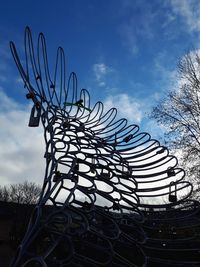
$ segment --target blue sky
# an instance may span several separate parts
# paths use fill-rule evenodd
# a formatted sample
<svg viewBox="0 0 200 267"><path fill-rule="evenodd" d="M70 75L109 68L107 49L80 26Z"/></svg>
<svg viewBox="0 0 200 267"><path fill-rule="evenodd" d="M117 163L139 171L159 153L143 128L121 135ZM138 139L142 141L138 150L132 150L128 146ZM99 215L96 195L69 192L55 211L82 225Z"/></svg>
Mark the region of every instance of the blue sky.
<svg viewBox="0 0 200 267"><path fill-rule="evenodd" d="M76 71L80 88L85 88L89 90L93 103L99 100L103 101L107 107L116 106L119 111L119 117L126 117L132 123L139 124L143 130L150 132L155 138L162 138L163 132L151 121L146 117L151 107L171 89L175 88L177 81L176 66L180 58L189 50L195 50L200 48L200 0L194 0L94 0L63 0L57 1L49 0L37 1L8 0L1 3L0 16L0 121L2 128L0 132L0 167L2 175L0 185L30 178L40 182L43 162L39 162L35 159L42 157L43 153L42 129L31 129L27 127L30 106L25 98L25 90L20 82L18 73L9 50L9 41L13 40L18 48L23 59L23 36L25 25L31 26L34 40L41 31L45 34L46 38L51 69L53 70L57 46L62 46L66 54L68 76L70 71Z"/></svg>

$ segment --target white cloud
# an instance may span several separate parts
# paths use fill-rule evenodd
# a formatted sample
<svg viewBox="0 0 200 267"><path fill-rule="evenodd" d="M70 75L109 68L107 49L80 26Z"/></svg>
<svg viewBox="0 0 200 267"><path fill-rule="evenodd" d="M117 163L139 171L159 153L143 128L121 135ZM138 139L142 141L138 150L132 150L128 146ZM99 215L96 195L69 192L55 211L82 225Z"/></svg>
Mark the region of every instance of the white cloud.
<svg viewBox="0 0 200 267"><path fill-rule="evenodd" d="M1 172L0 181L0 185L22 182L25 180L27 180L42 184L43 180L45 163L43 159L44 152L44 148L43 133L42 128L30 128L27 126L29 118L30 111L30 107L26 106L25 108L10 98L0 89L0 122L1 126L0 137L0 168Z"/></svg>
<svg viewBox="0 0 200 267"><path fill-rule="evenodd" d="M105 87L106 85L106 76L110 73L114 71L111 67L109 67L104 63L98 63L93 65L93 72L95 76L96 81L97 81L99 86L101 87Z"/></svg>
<svg viewBox="0 0 200 267"><path fill-rule="evenodd" d="M104 101L104 105L106 110L107 110L113 107L116 107L118 111L118 114L119 118L126 118L130 122L140 123L142 119L143 116L141 103L137 100L132 97L131 97L126 94L117 94L119 95L112 96L108 96Z"/></svg>
<svg viewBox="0 0 200 267"><path fill-rule="evenodd" d="M184 21L189 31L191 31L200 32L200 1L198 0L171 0L170 2L173 12L177 15L179 15L183 17L183 21Z"/></svg>

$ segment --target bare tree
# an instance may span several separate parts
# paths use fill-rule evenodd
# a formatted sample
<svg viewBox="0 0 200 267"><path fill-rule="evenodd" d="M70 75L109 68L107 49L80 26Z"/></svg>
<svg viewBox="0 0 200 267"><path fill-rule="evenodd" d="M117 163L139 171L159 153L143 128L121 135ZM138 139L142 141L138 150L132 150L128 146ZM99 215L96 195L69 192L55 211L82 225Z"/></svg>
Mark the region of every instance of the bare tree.
<svg viewBox="0 0 200 267"><path fill-rule="evenodd" d="M0 185L0 200L5 202L9 202L10 200L10 188L9 188L5 186L1 187Z"/></svg>
<svg viewBox="0 0 200 267"><path fill-rule="evenodd" d="M40 194L41 190L40 186L36 185L36 184L31 182L25 181L26 182L16 184L12 184L8 186L0 187L0 199L1 201L10 202L14 202L20 204L36 204L37 201Z"/></svg>
<svg viewBox="0 0 200 267"><path fill-rule="evenodd" d="M178 88L168 93L166 97L160 101L156 107L154 107L150 116L155 119L160 125L164 126L166 131L165 138L166 145L179 155L180 161L182 165L187 172L188 176L196 181L197 186L196 191L200 191L200 184L199 180L200 168L200 160L199 162L200 154L200 53L196 51L194 52L190 52L184 56L178 65Z"/></svg>

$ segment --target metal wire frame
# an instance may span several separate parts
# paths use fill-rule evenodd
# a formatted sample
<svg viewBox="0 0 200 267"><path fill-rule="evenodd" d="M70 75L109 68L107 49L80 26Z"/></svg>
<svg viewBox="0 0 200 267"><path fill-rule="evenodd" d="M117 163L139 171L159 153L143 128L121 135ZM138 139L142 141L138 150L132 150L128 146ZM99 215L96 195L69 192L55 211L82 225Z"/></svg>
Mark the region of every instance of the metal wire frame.
<svg viewBox="0 0 200 267"><path fill-rule="evenodd" d="M190 267L195 266L199 266L200 261L199 254L199 249L200 241L199 237L200 229L200 223L199 219L200 211L200 204L196 201L188 200L180 204L179 204L177 208L172 209L168 209L162 212L158 211L151 211L149 210L147 215L148 219L143 225L143 228L146 233L148 233L148 238L145 243L143 247L146 255L149 256L149 266L165 266L163 267L171 266L186 266Z"/></svg>
<svg viewBox="0 0 200 267"><path fill-rule="evenodd" d="M162 146L147 133L141 132L136 124L129 125L126 119L117 119L117 109L113 108L106 112L102 102L91 105L89 92L85 89L78 90L76 73L72 72L66 80L65 54L61 46L57 50L56 61L54 74L50 74L44 34L39 33L36 51L34 48L30 29L27 27L25 31L25 67L21 63L13 41L10 45L11 51L18 69L24 82L24 86L28 90L27 99L34 101L28 126L37 127L41 121L44 129L46 168L42 191L39 201L31 218L28 229L16 256L11 266L32 266L34 261L40 266L146 266L147 258L144 253L142 247L147 237L142 227L144 220L143 212L146 208L153 209L179 208L192 193L192 185L184 180L185 172L177 167L178 163L176 157L169 155L168 149ZM46 207L47 203L51 203L50 209Z"/></svg>

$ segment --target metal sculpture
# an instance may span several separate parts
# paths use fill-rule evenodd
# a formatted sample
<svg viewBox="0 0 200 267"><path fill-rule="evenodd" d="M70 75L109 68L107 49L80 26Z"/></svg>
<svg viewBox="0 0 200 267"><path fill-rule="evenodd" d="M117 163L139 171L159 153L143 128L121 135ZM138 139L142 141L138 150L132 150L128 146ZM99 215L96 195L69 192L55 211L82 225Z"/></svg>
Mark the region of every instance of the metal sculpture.
<svg viewBox="0 0 200 267"><path fill-rule="evenodd" d="M147 237L143 228L145 210L156 208L160 210L181 205L190 195L192 191L192 185L184 179L184 171L177 167L177 160L174 156L170 156L167 148L162 146L147 133L140 132L138 125L128 125L126 119L116 119L117 111L114 107L105 113L102 101L97 103L92 107L90 103L90 96L87 90L83 89L78 92L76 75L73 71L66 82L65 59L64 50L60 46L57 51L55 71L52 76L49 70L45 39L43 33L39 34L36 52L34 49L30 29L26 27L25 34L25 67L23 67L13 42L9 43L16 64L24 82L24 86L28 91L27 98L33 102L29 123L29 127L38 127L40 122L43 124L46 149L44 156L46 160L46 167L42 193L31 219L25 236L12 263L12 267L45 266L111 266L115 267L146 266L147 260L142 248Z"/></svg>
<svg viewBox="0 0 200 267"><path fill-rule="evenodd" d="M178 205L171 208L173 209L148 211L146 214L148 218L143 225L143 228L146 233L148 233L148 237L146 242L143 248L147 256L149 256L148 265L146 266L153 267L161 266L166 267L200 267L200 252L199 254L200 240L199 236L200 230L200 223L199 219L200 215L200 204L196 201L189 200Z"/></svg>

